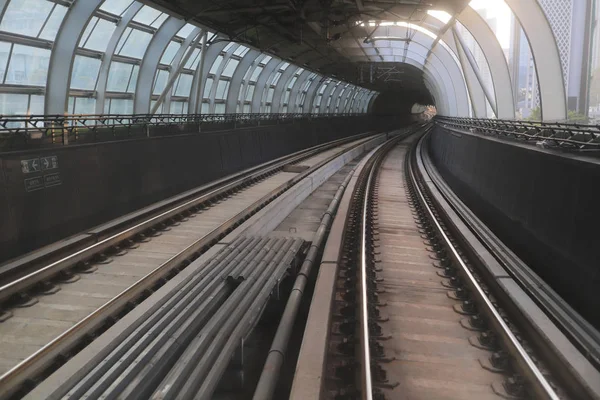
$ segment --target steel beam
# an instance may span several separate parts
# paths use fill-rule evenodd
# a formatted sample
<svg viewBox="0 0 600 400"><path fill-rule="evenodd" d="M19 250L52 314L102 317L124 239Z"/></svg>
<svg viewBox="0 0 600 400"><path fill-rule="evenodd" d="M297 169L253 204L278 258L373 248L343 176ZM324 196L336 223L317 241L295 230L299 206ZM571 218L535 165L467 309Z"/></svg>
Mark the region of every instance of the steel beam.
<svg viewBox="0 0 600 400"><path fill-rule="evenodd" d="M66 13L56 37L50 58L46 86L45 109L44 113L48 115L64 114L67 109L72 69L77 46L87 24L92 17L95 10L101 4L103 0L87 0L85 1L77 1L73 3Z"/></svg>
<svg viewBox="0 0 600 400"><path fill-rule="evenodd" d="M134 113L139 114L146 114L150 112L150 107L153 85L152 83L156 78L159 61L164 51L175 34L185 25L184 21L174 17L168 17L153 36L145 52L141 63L136 86L134 101Z"/></svg>

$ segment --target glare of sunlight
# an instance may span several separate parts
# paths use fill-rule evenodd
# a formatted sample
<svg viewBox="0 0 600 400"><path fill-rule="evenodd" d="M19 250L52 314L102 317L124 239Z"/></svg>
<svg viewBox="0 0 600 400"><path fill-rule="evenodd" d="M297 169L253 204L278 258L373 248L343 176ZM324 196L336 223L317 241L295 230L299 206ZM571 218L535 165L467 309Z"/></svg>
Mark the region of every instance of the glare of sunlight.
<svg viewBox="0 0 600 400"><path fill-rule="evenodd" d="M444 11L438 10L428 10L427 13L433 17L439 20L445 24L449 22L451 18L452 18L450 14Z"/></svg>

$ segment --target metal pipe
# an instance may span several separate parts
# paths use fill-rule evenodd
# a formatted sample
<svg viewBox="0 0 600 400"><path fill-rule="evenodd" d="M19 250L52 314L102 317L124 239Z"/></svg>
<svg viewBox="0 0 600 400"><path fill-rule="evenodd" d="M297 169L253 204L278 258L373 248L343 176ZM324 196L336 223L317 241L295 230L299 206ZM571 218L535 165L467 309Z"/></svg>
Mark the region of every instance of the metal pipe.
<svg viewBox="0 0 600 400"><path fill-rule="evenodd" d="M242 300L236 309L229 316L218 332L213 337L210 346L201 353L201 357L192 371L186 383L181 390L180 394L182 399L191 399L200 396L198 389L202 386L206 388L207 384L214 389L220 379L220 375L214 376L212 381L206 381L206 376L220 357L223 348L228 338L234 338L234 332L251 328L240 322L252 316L258 318L258 313L251 313L252 306L255 302L264 305L277 280L279 274L283 274L290 261L285 262L295 242L285 239L283 245L265 267L263 272L254 282L250 282L252 286L247 289ZM211 393L205 392L203 398L210 397ZM243 335L236 340L239 344Z"/></svg>
<svg viewBox="0 0 600 400"><path fill-rule="evenodd" d="M208 32L206 31L203 36L202 40L202 44L199 63L197 69L199 80L198 85L198 89L197 93L191 95L195 97L195 106L193 110L188 110L189 113L201 114L201 106L203 99L204 82L202 78L205 66L205 62L207 46L207 38ZM198 130L200 131L200 122Z"/></svg>
<svg viewBox="0 0 600 400"><path fill-rule="evenodd" d="M184 356L180 358L156 389L154 395L164 400L174 398L181 390L185 385L192 370L200 356L206 351L207 346L209 346L216 331L239 306L242 299L243 289L248 286L256 279L256 275L266 270L265 265L269 263L275 256L285 241L284 239L271 240L264 248L267 251L264 257L253 271L240 286L242 290L237 291L226 301L217 314L213 316L210 320L197 335L195 340L190 343Z"/></svg>
<svg viewBox="0 0 600 400"><path fill-rule="evenodd" d="M219 273L213 282L217 285L212 291L203 290L198 301L194 301L190 306L184 303L183 308L189 309L187 313L179 312L177 318L169 322L168 329L160 333L162 340L154 345L154 349L146 347L142 356L147 355L134 361L131 365L129 377L121 373L117 379L124 382L120 385L112 384L110 393L121 398L148 398L160 380L175 363L197 334L203 330L205 325L218 315L221 307L233 296L235 289L225 278L242 270L247 266L256 265L255 261L246 264L243 260L254 260L264 247L271 239L263 239L258 241L253 241L246 254L241 253L230 262L223 273Z"/></svg>
<svg viewBox="0 0 600 400"><path fill-rule="evenodd" d="M275 335L259 380L253 396L253 400L267 400L271 399L276 388L280 372L285 359L285 355L299 308L313 265L318 259L318 255L325 243L327 236L327 232L330 227L345 190L356 168L355 166L350 172L339 187L327 210L321 220L319 227L313 237L311 246L297 276Z"/></svg>
<svg viewBox="0 0 600 400"><path fill-rule="evenodd" d="M225 345L221 350L221 354L232 354L238 346L243 345L243 338L251 329L248 327L257 323L260 318L261 311L264 309L264 304L277 280L289 266L303 242L301 239L296 239L285 258L281 261L276 273L262 289L260 294L255 298L247 312L244 314L244 318L239 322ZM220 380L223 373L227 367L229 362L229 357L220 356L215 362L211 364L210 370L204 379L194 398L196 400L206 400L210 399Z"/></svg>
<svg viewBox="0 0 600 400"><path fill-rule="evenodd" d="M203 300L202 294L211 286L222 281L222 276L232 269L258 244L259 240L242 239L235 243L230 252L226 253L220 253L187 283L180 288L178 295L172 297L154 313L148 317L140 327L132 334L127 337L105 358L104 362L100 364L93 370L68 393L71 399L85 394L89 396L95 393L99 395L109 389L117 382L121 380L130 364L127 360L135 359L142 352L155 354L156 350L150 352L146 349L160 335L168 338L169 325L175 323L179 326L184 317L190 314L183 311L189 303L191 310L197 310L199 305ZM138 365L143 365L146 360L142 360Z"/></svg>

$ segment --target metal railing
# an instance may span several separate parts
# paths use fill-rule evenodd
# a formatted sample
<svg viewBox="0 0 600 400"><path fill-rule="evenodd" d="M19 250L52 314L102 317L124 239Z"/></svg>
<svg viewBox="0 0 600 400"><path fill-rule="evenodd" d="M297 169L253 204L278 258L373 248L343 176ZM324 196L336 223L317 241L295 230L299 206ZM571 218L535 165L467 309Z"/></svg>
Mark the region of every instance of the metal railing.
<svg viewBox="0 0 600 400"><path fill-rule="evenodd" d="M515 120L460 118L455 118L436 116L435 122L446 127L470 131L476 133L501 136L521 140L534 142L541 147L556 147L568 149L587 150L600 150L600 125L587 125L564 123L551 123Z"/></svg>
<svg viewBox="0 0 600 400"><path fill-rule="evenodd" d="M285 113L281 114L264 113L246 114L135 114L73 115L0 115L0 151L12 150L49 145L62 145L124 139L161 136L224 129L232 129L244 127L288 123L318 119L329 119L343 117L365 116L367 114L348 113L328 114Z"/></svg>

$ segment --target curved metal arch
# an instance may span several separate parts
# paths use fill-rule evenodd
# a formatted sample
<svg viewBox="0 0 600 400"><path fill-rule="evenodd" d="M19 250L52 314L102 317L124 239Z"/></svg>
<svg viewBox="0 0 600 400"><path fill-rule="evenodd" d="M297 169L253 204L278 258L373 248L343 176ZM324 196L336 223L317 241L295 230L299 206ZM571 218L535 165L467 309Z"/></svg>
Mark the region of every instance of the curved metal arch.
<svg viewBox="0 0 600 400"><path fill-rule="evenodd" d="M173 74L177 72L181 75L181 64L185 54L188 50L192 51L196 50L190 48L195 39L198 35L202 35L203 33L201 28L195 27L191 32L185 39L178 50L173 59L171 64L171 68L169 72L169 80L173 78ZM164 101L163 110L170 110L171 98L174 92L173 85L166 94ZM188 100L189 98L189 92L188 94ZM190 89L191 92L191 86Z"/></svg>
<svg viewBox="0 0 600 400"><path fill-rule="evenodd" d="M429 82L428 80L424 80L426 81L424 82L426 86L430 92L434 100L436 107L437 111L441 113L442 114L442 116L445 111L443 102L436 100L440 98L439 92L438 92L436 87L430 83Z"/></svg>
<svg viewBox="0 0 600 400"><path fill-rule="evenodd" d="M119 41L124 32L133 18L142 7L144 5L135 1L126 11L118 22L114 31L110 38L105 52L102 58L97 81L96 90L96 97L95 114L103 114L105 105L106 91L110 68L115 51Z"/></svg>
<svg viewBox="0 0 600 400"><path fill-rule="evenodd" d="M254 72L255 69L259 67L262 61L267 55L259 52L255 60L253 60L249 68L244 76L249 78L245 79L243 87L241 89L238 99L239 100L243 111L243 106L245 102L248 89L250 85L250 78ZM255 81L254 85L257 83Z"/></svg>
<svg viewBox="0 0 600 400"><path fill-rule="evenodd" d="M305 113L312 113L313 111L314 100L319 89L325 82L326 78L320 75L316 75L314 79L311 82L309 86L306 91L306 95L302 104L302 108Z"/></svg>
<svg viewBox="0 0 600 400"><path fill-rule="evenodd" d="M455 60L445 46L439 44L433 48L427 60L429 64L432 63L435 57L447 73L450 79L455 97L456 104L454 105L456 110L452 116L461 116L466 117L470 116L469 108L469 101L465 79L459 66Z"/></svg>
<svg viewBox="0 0 600 400"><path fill-rule="evenodd" d="M441 96L438 100L442 102L443 106L444 113L440 112L440 114L445 115L449 115L456 112L449 105L454 103L451 100L448 90L452 90L446 85L450 83L443 80L436 69L430 70L428 67L424 72L424 78L428 79L431 85L433 85ZM454 98L454 102L456 101Z"/></svg>
<svg viewBox="0 0 600 400"><path fill-rule="evenodd" d="M367 113L371 113L372 109L372 107L376 99L379 95L379 93L377 92L373 92L371 97L368 102L365 112Z"/></svg>
<svg viewBox="0 0 600 400"><path fill-rule="evenodd" d="M293 113L297 112L297 102L300 90L303 86L308 80L313 73L310 71L305 69L300 75L297 80L293 86L291 90L290 95L288 102L288 112ZM290 109L290 104L292 105Z"/></svg>
<svg viewBox="0 0 600 400"><path fill-rule="evenodd" d="M273 98L271 102L271 113L278 113L281 107L281 100L284 94L287 90L287 87L290 81L300 68L294 64L290 64L287 68L283 73L275 87Z"/></svg>
<svg viewBox="0 0 600 400"><path fill-rule="evenodd" d="M145 52L141 63L137 81L134 99L134 113L139 114L149 114L150 108L153 84L147 84L150 82L154 82L160 59L163 53L171 40L175 35L185 24L183 20L170 16L163 23L153 36Z"/></svg>
<svg viewBox="0 0 600 400"><path fill-rule="evenodd" d="M367 93L368 92L367 89L361 89L358 94L355 100L352 110L353 113L358 113L361 105L361 102L364 97Z"/></svg>
<svg viewBox="0 0 600 400"><path fill-rule="evenodd" d="M441 113L447 112L446 105L444 101L444 97L440 93L440 88L434 83L432 83L432 78L428 74L424 74L423 80L425 85L428 89L434 98L436 105L437 110Z"/></svg>
<svg viewBox="0 0 600 400"><path fill-rule="evenodd" d="M322 76L321 76L320 80L320 84L316 87L314 92L312 93L311 100L309 103L311 108L310 113L317 113L317 108L316 101L319 96L319 92L321 92L321 88L323 88L321 95L321 100L318 106L319 113L323 102L323 96L329 87L331 85L334 83L334 79Z"/></svg>
<svg viewBox="0 0 600 400"><path fill-rule="evenodd" d="M235 71L232 76L229 91L226 102L226 113L235 113L237 110L238 102L243 105L244 99L239 99L240 94L242 87L248 87L241 84L245 75L251 67L253 62L255 62L261 54L258 50L250 49L242 58Z"/></svg>
<svg viewBox="0 0 600 400"><path fill-rule="evenodd" d="M332 78L332 80L322 94L321 103L319 107L319 113L328 113L329 111L329 106L326 104L328 103L333 91L339 86L343 83L342 82L338 80L333 80Z"/></svg>
<svg viewBox="0 0 600 400"><path fill-rule="evenodd" d="M349 111L347 112L353 113L357 112L356 110L360 99L366 90L362 88L358 87L357 88L356 93L351 100L351 102L349 106Z"/></svg>
<svg viewBox="0 0 600 400"><path fill-rule="evenodd" d="M203 93L198 92L200 89L205 90L199 82L206 82L210 68L206 67L212 65L218 56L228 43L224 41L220 41L211 44L206 47L203 59L204 66L199 64L194 75L189 101L188 112L192 114L198 114L201 109L201 105L203 101Z"/></svg>
<svg viewBox="0 0 600 400"><path fill-rule="evenodd" d="M260 102L260 112L264 111L263 107L266 108L268 103L270 103L270 112L273 112L273 102L282 78L284 74L295 66L282 60L281 61L268 77L263 88L262 96ZM274 81L277 74L280 73L282 66L287 63L288 65L286 68L281 74L276 84L273 85L273 81ZM268 94L271 86L276 86L273 89L273 96L270 102L268 100Z"/></svg>
<svg viewBox="0 0 600 400"><path fill-rule="evenodd" d="M68 8L54 42L50 57L47 76L45 101L44 108L47 115L57 115L64 114L67 109L71 77L76 48L85 29L95 11L104 0L87 0L85 1L76 1Z"/></svg>
<svg viewBox="0 0 600 400"><path fill-rule="evenodd" d="M223 72L225 68L230 61L234 51L236 51L240 44L234 43L225 53L221 62L214 74L213 81L208 97L209 103L209 113L215 113L215 108L216 94L217 88ZM231 81L228 88L227 96L226 94L225 99L226 103L229 95L229 91L231 88ZM214 63L218 59L218 55L211 65L211 68L207 69L210 71ZM228 42L227 45L228 45L233 42Z"/></svg>
<svg viewBox="0 0 600 400"><path fill-rule="evenodd" d="M252 99L251 108L251 113L256 113L260 112L260 106L263 100L264 89L267 81L271 76L274 71L279 69L279 67L283 61L277 58L273 57L267 63L262 70L258 77Z"/></svg>
<svg viewBox="0 0 600 400"><path fill-rule="evenodd" d="M342 94L340 100L340 112L344 113L346 112L347 104L346 99L348 99L351 94L354 90L355 86L351 84L347 87L347 88Z"/></svg>
<svg viewBox="0 0 600 400"><path fill-rule="evenodd" d="M457 20L468 30L478 43L483 53L488 65L491 75L496 99L497 115L499 119L515 119L515 109L513 89L507 61L503 51L495 35L485 20L474 10L469 5L457 16Z"/></svg>
<svg viewBox="0 0 600 400"><path fill-rule="evenodd" d="M555 38L550 25L546 18L545 14L537 0L505 0L507 5L511 8L515 16L519 21L529 42L535 65L540 94L542 121L563 120L567 119L567 111L566 94L560 57Z"/></svg>
<svg viewBox="0 0 600 400"><path fill-rule="evenodd" d="M437 63L439 65L435 68L441 70L437 72L445 71L452 84L452 89L450 92L454 92L455 101L456 105L450 110L456 109L453 115L460 116L469 116L469 103L466 83L460 68L455 59L446 47L440 44L435 46L430 52L429 50L435 41L430 36L418 31L415 34L411 43L422 47L429 51L429 56L425 60L424 69L429 64ZM398 35L406 31L406 27L390 26L388 32L394 34L395 30ZM447 83L447 79L441 79L441 82Z"/></svg>
<svg viewBox="0 0 600 400"><path fill-rule="evenodd" d="M463 48L454 38L454 31L448 29L443 38L446 43L458 56L466 82L467 88L471 101L471 105L474 116L481 118L487 118L487 111L485 94L481 85L476 76L476 73L468 60ZM457 31L456 34L460 34Z"/></svg>
<svg viewBox="0 0 600 400"><path fill-rule="evenodd" d="M345 88L346 89L347 85L345 82L341 82L338 86L333 92L331 96L332 98L330 105L327 110L328 113L335 113L336 107L337 104L339 108L339 105L338 100L341 101L341 95Z"/></svg>

